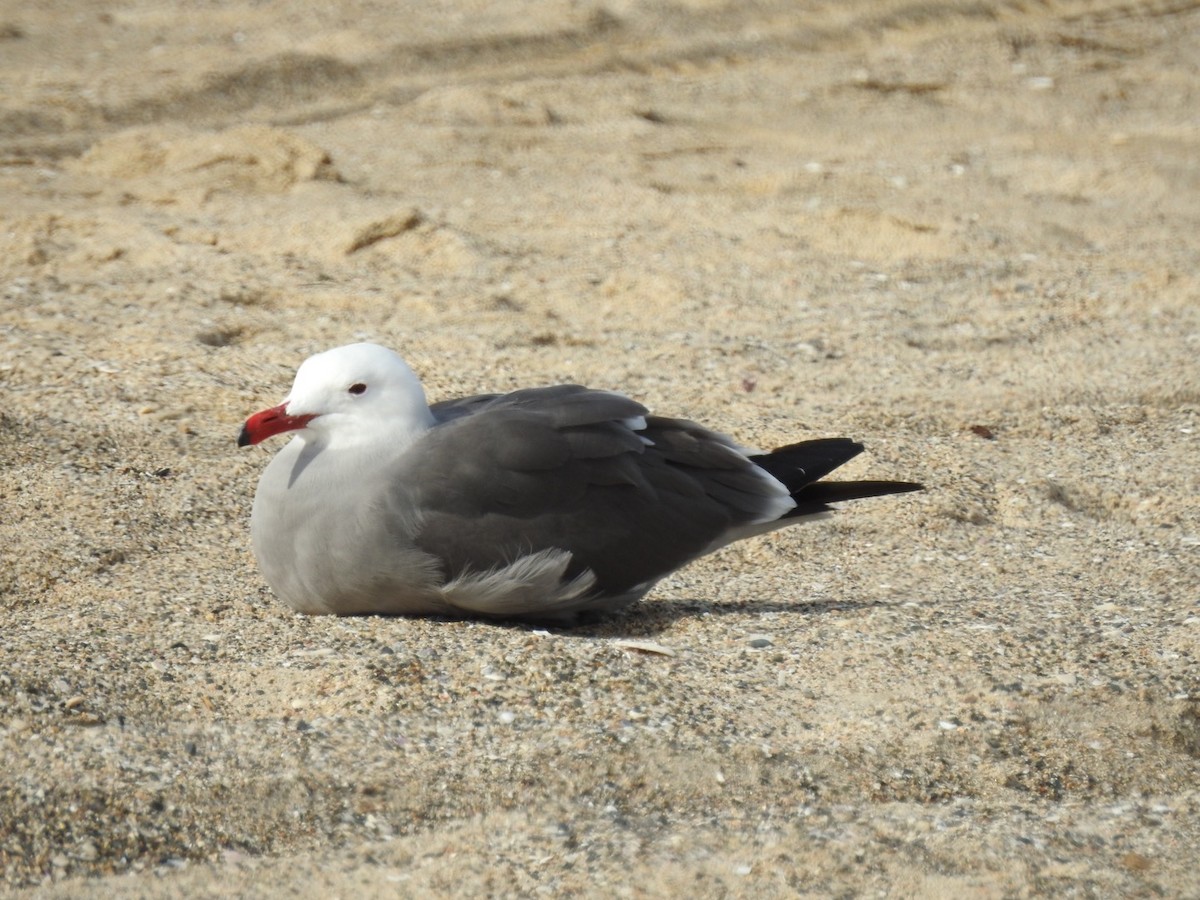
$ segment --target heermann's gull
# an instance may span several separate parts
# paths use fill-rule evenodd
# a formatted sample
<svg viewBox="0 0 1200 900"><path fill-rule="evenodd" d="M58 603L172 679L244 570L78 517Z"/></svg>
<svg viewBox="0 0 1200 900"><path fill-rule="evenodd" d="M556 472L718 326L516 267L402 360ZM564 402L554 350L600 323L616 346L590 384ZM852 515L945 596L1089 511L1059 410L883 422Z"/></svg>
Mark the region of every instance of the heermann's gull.
<svg viewBox="0 0 1200 900"><path fill-rule="evenodd" d="M580 613L614 610L638 600L664 575L725 544L828 513L829 503L921 489L919 484L894 481L818 481L864 449L845 437L805 441L761 455L742 450L729 438L688 421L651 416L644 406L620 394L568 384L427 404L420 381L398 354L379 346L360 342L315 355L301 365L285 402L248 418L237 441L241 447L290 430L297 434L272 460L261 477L254 501L251 526L253 547L266 580L283 602L303 613L441 615L570 620Z"/></svg>

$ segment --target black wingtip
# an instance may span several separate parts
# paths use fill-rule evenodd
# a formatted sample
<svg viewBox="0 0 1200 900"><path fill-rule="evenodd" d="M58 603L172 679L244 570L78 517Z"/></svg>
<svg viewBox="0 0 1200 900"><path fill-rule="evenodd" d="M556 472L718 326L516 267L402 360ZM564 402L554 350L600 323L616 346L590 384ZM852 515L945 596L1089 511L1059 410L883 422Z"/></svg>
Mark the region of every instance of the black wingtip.
<svg viewBox="0 0 1200 900"><path fill-rule="evenodd" d="M862 444L848 438L823 438L799 442L780 447L767 454L749 456L750 460L785 485L793 494L824 477L862 452L865 448Z"/></svg>
<svg viewBox="0 0 1200 900"><path fill-rule="evenodd" d="M828 504L924 490L924 485L920 483L897 481L856 481L852 482L819 482L807 486L792 495L796 503L796 507L784 515L783 519L797 518L831 511L835 509Z"/></svg>
<svg viewBox="0 0 1200 900"><path fill-rule="evenodd" d="M836 482L826 481L808 485L792 495L798 504L804 502L815 502L824 503L839 502L925 490L921 483L900 481L864 480L862 481Z"/></svg>

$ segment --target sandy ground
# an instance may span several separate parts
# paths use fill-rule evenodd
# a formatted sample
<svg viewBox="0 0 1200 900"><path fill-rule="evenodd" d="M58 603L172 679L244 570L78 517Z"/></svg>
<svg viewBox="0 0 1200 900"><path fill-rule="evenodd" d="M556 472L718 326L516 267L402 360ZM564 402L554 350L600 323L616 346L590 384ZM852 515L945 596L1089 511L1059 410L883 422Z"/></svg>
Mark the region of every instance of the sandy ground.
<svg viewBox="0 0 1200 900"><path fill-rule="evenodd" d="M135 0L119 5L0 3L0 872L7 888L46 897L481 895L1022 897L1200 896L1200 287L1200 6L1194 2L613 2L278 3ZM849 475L922 479L927 493L860 502L831 520L732 547L675 575L626 615L574 632L462 622L296 617L273 600L248 551L249 499L274 445L239 451L233 443L244 416L279 401L308 353L365 337L402 350L435 397L567 380L614 388L764 447L812 436L851 435L869 445Z"/></svg>

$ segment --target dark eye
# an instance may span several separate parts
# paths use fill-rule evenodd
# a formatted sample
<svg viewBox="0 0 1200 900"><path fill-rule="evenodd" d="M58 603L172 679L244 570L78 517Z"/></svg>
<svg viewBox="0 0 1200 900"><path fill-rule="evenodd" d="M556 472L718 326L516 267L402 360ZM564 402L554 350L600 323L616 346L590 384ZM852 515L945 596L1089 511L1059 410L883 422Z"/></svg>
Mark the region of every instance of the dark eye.
<svg viewBox="0 0 1200 900"><path fill-rule="evenodd" d="M361 395L367 390L367 386L362 383L354 383L348 389L349 393L356 395Z"/></svg>

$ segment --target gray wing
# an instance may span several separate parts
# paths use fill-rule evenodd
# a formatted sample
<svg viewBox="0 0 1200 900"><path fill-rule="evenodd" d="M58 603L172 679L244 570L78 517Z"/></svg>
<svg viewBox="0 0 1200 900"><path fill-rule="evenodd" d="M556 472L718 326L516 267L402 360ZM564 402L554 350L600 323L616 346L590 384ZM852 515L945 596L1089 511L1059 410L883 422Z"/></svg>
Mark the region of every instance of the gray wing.
<svg viewBox="0 0 1200 900"><path fill-rule="evenodd" d="M523 556L547 550L569 550L568 579L590 569L602 594L619 594L659 578L710 549L729 529L758 520L779 501L780 487L724 437L689 422L647 416L646 408L624 396L570 385L469 398L433 406L437 424L406 454L398 480L419 511L420 526L414 537L418 547L440 559L448 578L504 566Z"/></svg>
<svg viewBox="0 0 1200 900"><path fill-rule="evenodd" d="M491 393L440 401L429 406L437 424L442 424L472 413L477 412L488 403L503 395L495 393Z"/></svg>

